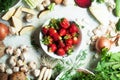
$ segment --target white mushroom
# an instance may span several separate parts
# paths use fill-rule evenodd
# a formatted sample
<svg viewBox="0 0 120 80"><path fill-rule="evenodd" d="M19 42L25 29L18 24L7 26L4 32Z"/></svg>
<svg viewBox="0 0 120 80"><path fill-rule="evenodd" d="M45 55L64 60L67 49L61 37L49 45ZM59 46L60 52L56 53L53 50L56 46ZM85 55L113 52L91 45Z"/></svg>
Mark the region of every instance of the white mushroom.
<svg viewBox="0 0 120 80"><path fill-rule="evenodd" d="M44 2L42 3L44 7L45 7L49 6L51 2L49 1L51 0L44 0L46 1L42 1Z"/></svg>
<svg viewBox="0 0 120 80"><path fill-rule="evenodd" d="M23 53L28 51L28 46L24 45L21 45L20 48L22 52Z"/></svg>
<svg viewBox="0 0 120 80"><path fill-rule="evenodd" d="M25 60L25 58L24 54L22 54L18 57L23 61Z"/></svg>
<svg viewBox="0 0 120 80"><path fill-rule="evenodd" d="M18 57L21 55L21 49L17 48L14 52L14 54L17 58Z"/></svg>
<svg viewBox="0 0 120 80"><path fill-rule="evenodd" d="M40 73L40 70L39 69L35 69L33 72L33 75L36 77L38 77Z"/></svg>
<svg viewBox="0 0 120 80"><path fill-rule="evenodd" d="M37 66L35 62L29 62L28 65L30 68L30 69L34 70L38 67Z"/></svg>
<svg viewBox="0 0 120 80"><path fill-rule="evenodd" d="M26 14L25 19L27 22L33 22L34 20L34 15L32 14L28 14L30 13Z"/></svg>
<svg viewBox="0 0 120 80"><path fill-rule="evenodd" d="M12 69L8 68L7 70L6 68L6 73L8 74L12 74L13 73Z"/></svg>
<svg viewBox="0 0 120 80"><path fill-rule="evenodd" d="M13 47L9 46L6 50L6 53L10 55L12 55L14 50Z"/></svg>
<svg viewBox="0 0 120 80"><path fill-rule="evenodd" d="M13 67L17 64L16 63L17 60L15 56L11 56L9 60L9 64Z"/></svg>
<svg viewBox="0 0 120 80"><path fill-rule="evenodd" d="M15 35L16 33L17 32L15 27L10 26L9 28L10 34Z"/></svg>
<svg viewBox="0 0 120 80"><path fill-rule="evenodd" d="M19 67L14 67L13 70L13 72L19 72Z"/></svg>
<svg viewBox="0 0 120 80"><path fill-rule="evenodd" d="M22 66L20 69L20 71L25 72L29 71L28 70L28 66L26 65Z"/></svg>
<svg viewBox="0 0 120 80"><path fill-rule="evenodd" d="M5 70L6 66L5 63L0 63L0 72L5 72Z"/></svg>
<svg viewBox="0 0 120 80"><path fill-rule="evenodd" d="M20 58L17 62L17 66L23 66L24 64L24 63Z"/></svg>
<svg viewBox="0 0 120 80"><path fill-rule="evenodd" d="M45 9L45 8L42 4L38 4L40 5L37 5L37 10L41 11Z"/></svg>
<svg viewBox="0 0 120 80"><path fill-rule="evenodd" d="M63 0L63 4L66 6L74 5L75 4L74 0Z"/></svg>

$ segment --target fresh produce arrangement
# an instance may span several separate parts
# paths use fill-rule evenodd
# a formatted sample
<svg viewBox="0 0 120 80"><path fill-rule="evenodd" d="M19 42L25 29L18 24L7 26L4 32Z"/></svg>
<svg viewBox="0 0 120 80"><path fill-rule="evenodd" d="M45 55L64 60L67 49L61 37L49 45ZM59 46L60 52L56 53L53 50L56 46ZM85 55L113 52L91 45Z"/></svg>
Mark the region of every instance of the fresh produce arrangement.
<svg viewBox="0 0 120 80"><path fill-rule="evenodd" d="M48 52L52 52L57 55L60 56L66 56L72 54L73 51L74 53L74 48L78 45L80 44L81 40L81 34L80 29L78 25L78 24L73 21L69 21L69 20L65 18L57 19L53 19L55 18L51 19L48 25L44 25L41 30L42 32L42 40L41 40L43 44L47 46L48 47L47 51L48 49Z"/></svg>
<svg viewBox="0 0 120 80"><path fill-rule="evenodd" d="M119 80L120 78L120 0L0 0L0 80L58 80Z"/></svg>

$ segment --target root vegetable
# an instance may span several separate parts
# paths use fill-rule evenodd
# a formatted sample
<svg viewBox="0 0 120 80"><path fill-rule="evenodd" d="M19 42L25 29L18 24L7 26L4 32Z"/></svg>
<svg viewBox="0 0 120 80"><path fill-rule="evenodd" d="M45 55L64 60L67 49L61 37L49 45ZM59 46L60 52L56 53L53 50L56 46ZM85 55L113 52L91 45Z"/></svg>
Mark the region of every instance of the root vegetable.
<svg viewBox="0 0 120 80"><path fill-rule="evenodd" d="M43 67L40 73L40 75L38 79L38 80L42 80L42 79L47 68L48 67Z"/></svg>
<svg viewBox="0 0 120 80"><path fill-rule="evenodd" d="M52 73L52 69L49 69L49 74L47 80L50 80Z"/></svg>
<svg viewBox="0 0 120 80"><path fill-rule="evenodd" d="M107 38L102 36L103 37L98 38L95 44L95 47L98 52L100 52L103 48L107 48L109 50L111 48L112 44L116 43L119 39L120 37L119 33L118 35L116 35L114 40L113 41Z"/></svg>
<svg viewBox="0 0 120 80"><path fill-rule="evenodd" d="M0 41L4 40L4 39L9 33L9 29L5 24L1 23L0 23Z"/></svg>
<svg viewBox="0 0 120 80"><path fill-rule="evenodd" d="M44 80L46 80L49 74L50 69L46 69L43 79Z"/></svg>
<svg viewBox="0 0 120 80"><path fill-rule="evenodd" d="M97 39L95 46L98 52L99 50L99 52L104 48L110 49L112 44L112 42L108 39L105 37L101 37Z"/></svg>

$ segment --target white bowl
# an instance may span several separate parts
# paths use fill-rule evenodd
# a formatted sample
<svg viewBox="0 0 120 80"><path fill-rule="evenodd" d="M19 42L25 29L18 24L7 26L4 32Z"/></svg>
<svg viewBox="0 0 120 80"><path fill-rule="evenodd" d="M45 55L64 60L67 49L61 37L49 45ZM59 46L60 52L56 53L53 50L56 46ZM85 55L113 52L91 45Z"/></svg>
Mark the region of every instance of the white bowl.
<svg viewBox="0 0 120 80"><path fill-rule="evenodd" d="M70 74L71 74L71 75L76 73L77 72L81 72L89 74L96 75L94 73L87 69L83 68L79 68L79 69L73 71L73 69ZM60 78L67 72L65 71L62 72L57 76L55 80L60 80Z"/></svg>
<svg viewBox="0 0 120 80"><path fill-rule="evenodd" d="M40 30L39 37L40 44L44 52L48 55L53 58L55 58L59 59L68 58L79 52L80 46L82 39L82 34L81 30L79 30L80 36L79 35L80 39L79 44L77 45L75 45L74 49L72 50L74 50L71 54L71 55L60 56L52 52L48 52L48 47L47 46L43 44L42 39L43 35L41 31ZM42 26L42 27L49 24L49 23L51 19L47 20ZM70 21L72 21L71 19Z"/></svg>

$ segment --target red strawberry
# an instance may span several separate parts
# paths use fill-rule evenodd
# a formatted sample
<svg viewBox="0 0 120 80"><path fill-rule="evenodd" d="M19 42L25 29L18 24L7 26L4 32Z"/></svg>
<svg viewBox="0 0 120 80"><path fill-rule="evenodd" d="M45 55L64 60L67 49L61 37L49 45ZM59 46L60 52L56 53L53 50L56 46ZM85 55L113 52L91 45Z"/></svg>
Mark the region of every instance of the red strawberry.
<svg viewBox="0 0 120 80"><path fill-rule="evenodd" d="M61 38L57 32L52 35L54 41L57 41L61 39Z"/></svg>
<svg viewBox="0 0 120 80"><path fill-rule="evenodd" d="M57 54L60 56L64 56L65 54L65 52L63 48L59 48L57 51Z"/></svg>
<svg viewBox="0 0 120 80"><path fill-rule="evenodd" d="M58 32L53 28L49 28L49 30L48 31L50 36L51 36L56 33Z"/></svg>
<svg viewBox="0 0 120 80"><path fill-rule="evenodd" d="M72 37L69 33L65 35L64 38L64 39L68 39L72 38Z"/></svg>
<svg viewBox="0 0 120 80"><path fill-rule="evenodd" d="M49 52L54 52L58 49L57 48L56 44L50 44L49 47Z"/></svg>
<svg viewBox="0 0 120 80"><path fill-rule="evenodd" d="M75 45L79 43L80 39L78 37L74 37L73 40L73 44Z"/></svg>
<svg viewBox="0 0 120 80"><path fill-rule="evenodd" d="M79 32L78 31L78 26L74 23L73 22L70 26L69 31L71 33Z"/></svg>
<svg viewBox="0 0 120 80"><path fill-rule="evenodd" d="M70 47L73 43L73 40L71 39L66 39L65 41L66 45L70 45Z"/></svg>
<svg viewBox="0 0 120 80"><path fill-rule="evenodd" d="M73 52L73 46L65 46L64 48L65 52L69 54Z"/></svg>
<svg viewBox="0 0 120 80"><path fill-rule="evenodd" d="M92 0L74 0L77 5L83 8L87 8L91 6L91 4Z"/></svg>
<svg viewBox="0 0 120 80"><path fill-rule="evenodd" d="M45 36L47 34L48 30L48 28L46 27L42 27L42 32Z"/></svg>
<svg viewBox="0 0 120 80"><path fill-rule="evenodd" d="M60 23L61 27L67 29L70 25L69 21L65 18L63 18Z"/></svg>
<svg viewBox="0 0 120 80"><path fill-rule="evenodd" d="M65 43L61 40L59 40L58 43L58 47L61 48L65 47Z"/></svg>
<svg viewBox="0 0 120 80"><path fill-rule="evenodd" d="M62 28L61 30L60 28L59 35L62 36L66 35L66 29Z"/></svg>
<svg viewBox="0 0 120 80"><path fill-rule="evenodd" d="M51 36L44 36L42 42L46 45L52 44L53 42L53 40Z"/></svg>

